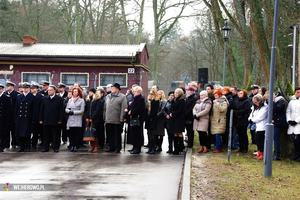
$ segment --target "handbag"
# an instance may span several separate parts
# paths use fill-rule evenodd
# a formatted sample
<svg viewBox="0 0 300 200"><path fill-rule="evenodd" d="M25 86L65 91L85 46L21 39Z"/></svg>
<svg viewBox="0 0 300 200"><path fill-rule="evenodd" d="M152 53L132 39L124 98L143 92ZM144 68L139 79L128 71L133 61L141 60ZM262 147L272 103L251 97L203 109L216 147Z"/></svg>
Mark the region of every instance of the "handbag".
<svg viewBox="0 0 300 200"><path fill-rule="evenodd" d="M95 141L95 133L96 129L94 128L93 127L93 123L90 123L90 126L87 126L84 132L83 137L83 141Z"/></svg>
<svg viewBox="0 0 300 200"><path fill-rule="evenodd" d="M132 118L134 117L130 116L130 126L140 126L140 121L139 116L136 118Z"/></svg>

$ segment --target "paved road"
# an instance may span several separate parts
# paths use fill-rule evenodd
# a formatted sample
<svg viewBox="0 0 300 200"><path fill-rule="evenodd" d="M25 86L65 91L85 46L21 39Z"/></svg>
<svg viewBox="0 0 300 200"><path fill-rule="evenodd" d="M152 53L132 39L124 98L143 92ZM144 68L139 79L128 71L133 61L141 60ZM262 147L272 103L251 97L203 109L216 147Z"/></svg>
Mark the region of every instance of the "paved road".
<svg viewBox="0 0 300 200"><path fill-rule="evenodd" d="M139 155L132 155L128 152L121 151L121 154L109 153L102 151L98 153L87 153L88 147L79 149L76 153L68 152L66 145L62 145L59 153L50 152L42 153L37 148L36 152L22 153L16 153L16 149L12 149L0 154L0 199L130 199L173 200L177 199L178 192L184 159L184 155L175 156L166 154L167 146L167 137L165 137L164 143L163 152L152 155L146 155L146 149ZM13 186L17 184L50 184L49 187L54 191L13 191L5 192L6 182ZM127 148L131 148L130 144Z"/></svg>

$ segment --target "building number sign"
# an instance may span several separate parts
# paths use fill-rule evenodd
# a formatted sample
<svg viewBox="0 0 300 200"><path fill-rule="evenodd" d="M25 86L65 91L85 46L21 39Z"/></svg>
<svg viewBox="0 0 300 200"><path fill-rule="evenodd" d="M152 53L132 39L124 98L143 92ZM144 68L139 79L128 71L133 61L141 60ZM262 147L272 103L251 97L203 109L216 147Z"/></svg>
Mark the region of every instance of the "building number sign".
<svg viewBox="0 0 300 200"><path fill-rule="evenodd" d="M128 73L135 73L135 68L128 68Z"/></svg>

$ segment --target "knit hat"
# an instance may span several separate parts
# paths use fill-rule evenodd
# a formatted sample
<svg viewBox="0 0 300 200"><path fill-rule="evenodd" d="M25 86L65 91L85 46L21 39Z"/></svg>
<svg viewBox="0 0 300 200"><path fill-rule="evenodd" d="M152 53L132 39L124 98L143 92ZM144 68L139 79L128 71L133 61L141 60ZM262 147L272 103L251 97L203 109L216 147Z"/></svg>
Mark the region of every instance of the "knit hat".
<svg viewBox="0 0 300 200"><path fill-rule="evenodd" d="M95 88L91 88L88 90L94 93L96 93L96 89Z"/></svg>

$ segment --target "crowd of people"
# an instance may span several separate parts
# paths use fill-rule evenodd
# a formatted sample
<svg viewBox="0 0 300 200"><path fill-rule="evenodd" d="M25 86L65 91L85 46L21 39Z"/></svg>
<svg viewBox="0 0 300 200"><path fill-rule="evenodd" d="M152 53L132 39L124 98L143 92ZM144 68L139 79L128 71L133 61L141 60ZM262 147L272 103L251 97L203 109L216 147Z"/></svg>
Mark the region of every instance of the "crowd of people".
<svg viewBox="0 0 300 200"><path fill-rule="evenodd" d="M163 139L166 131L168 138L168 148L167 153L177 155L194 146L194 132L199 134L200 147L197 153L208 153L214 144L214 153L221 153L228 146L230 110L233 114L231 149L243 153L247 153L249 144L247 129L250 129L251 137L251 143L257 145L256 159L264 159L264 146L265 130L268 114L269 93L264 86L251 85L251 95L245 90L235 87L207 85L206 89L198 93L198 83L190 82L186 88L181 87L169 92L167 98L164 91L159 90L158 86L153 86L146 98L143 94L143 90L139 85L135 84L122 95L120 85L116 83L107 85L106 90L102 87L83 89L76 83L66 91L67 86L62 83L55 86L44 80L40 91L38 83L20 83L17 92L14 83L7 81L5 86L0 84L0 123L1 127L0 132L0 153L6 148L19 146L18 152L27 152L37 147L39 139L43 148L41 152L48 152L51 146L54 152L59 152L61 142L65 144L69 141L69 148L71 152L76 152L83 144L83 134L87 127L95 128L95 140L90 142L90 148L88 152L95 152L107 145L106 152L120 153L122 146L122 134L126 123L127 143L132 145L131 154L139 154L143 146L148 147L147 154L154 154L162 151ZM288 128L288 134L292 134L296 153L292 159L300 163L300 106L299 102L300 92L299 86L289 104L280 93L273 97L274 150L273 160L280 160L280 143L279 136L283 129ZM148 144L144 145L144 129L147 133Z"/></svg>

